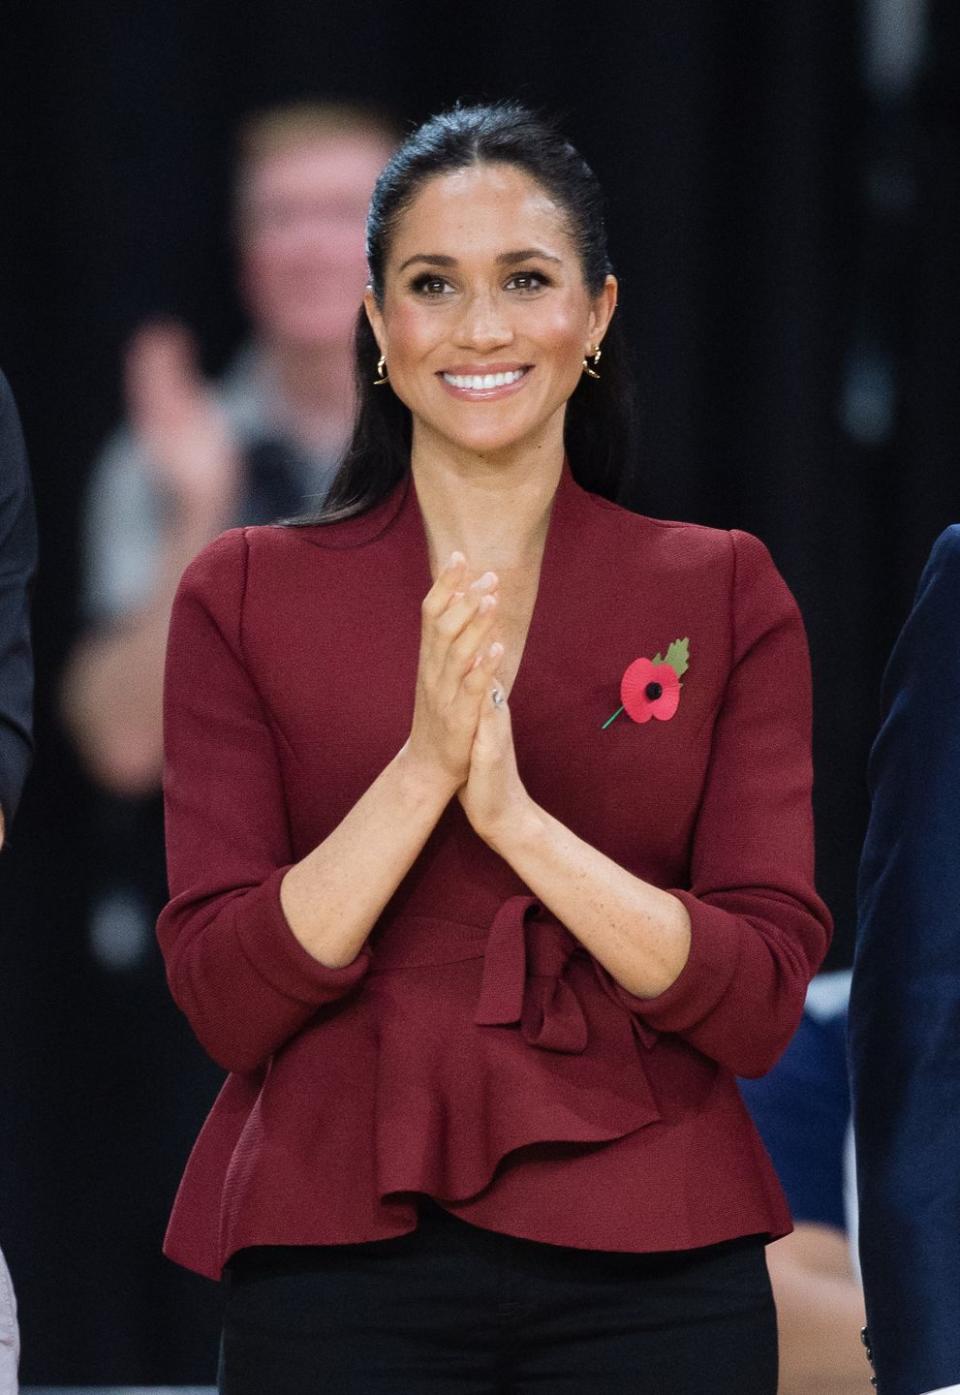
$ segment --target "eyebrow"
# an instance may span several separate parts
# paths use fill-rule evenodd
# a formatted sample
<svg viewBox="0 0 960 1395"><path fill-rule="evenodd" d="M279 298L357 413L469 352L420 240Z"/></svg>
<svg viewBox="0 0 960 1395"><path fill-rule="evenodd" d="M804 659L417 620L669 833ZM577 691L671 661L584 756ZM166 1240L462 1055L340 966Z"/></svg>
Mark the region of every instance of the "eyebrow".
<svg viewBox="0 0 960 1395"><path fill-rule="evenodd" d="M560 258L539 248L532 247L502 253L495 259L498 265L510 266L525 261L537 258L560 264ZM457 265L457 258L444 254L415 254L404 261L398 271L402 271L415 262L423 262L433 266L449 268Z"/></svg>

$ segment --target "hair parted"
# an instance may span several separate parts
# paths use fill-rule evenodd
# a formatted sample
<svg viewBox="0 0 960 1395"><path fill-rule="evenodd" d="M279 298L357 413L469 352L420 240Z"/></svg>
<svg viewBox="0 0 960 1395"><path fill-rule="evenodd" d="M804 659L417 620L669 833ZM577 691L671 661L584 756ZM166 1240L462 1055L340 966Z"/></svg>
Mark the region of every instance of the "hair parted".
<svg viewBox="0 0 960 1395"><path fill-rule="evenodd" d="M528 173L561 209L580 259L587 291L599 295L610 267L600 184L583 158L559 131L555 122L510 99L483 105L458 105L427 120L400 145L376 181L367 220L366 249L372 291L379 303L383 298L385 269L393 234L401 217L430 178L480 163L510 164ZM354 342L357 410L353 433L322 510L289 522L301 525L332 523L364 512L379 503L409 470L412 429L410 412L392 391L374 388L379 349L362 306L357 319ZM565 445L574 477L584 488L616 501L633 466L634 396L625 338L615 314L604 339L601 379L581 380L566 406Z"/></svg>

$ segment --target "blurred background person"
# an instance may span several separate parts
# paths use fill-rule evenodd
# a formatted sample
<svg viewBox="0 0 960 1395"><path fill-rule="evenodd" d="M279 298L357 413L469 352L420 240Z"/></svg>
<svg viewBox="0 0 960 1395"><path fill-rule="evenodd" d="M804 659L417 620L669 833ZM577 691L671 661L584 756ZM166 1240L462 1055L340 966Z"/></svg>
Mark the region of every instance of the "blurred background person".
<svg viewBox="0 0 960 1395"><path fill-rule="evenodd" d="M32 705L33 679L30 632L29 597L36 561L36 536L27 459L17 411L6 378L0 372L0 847L2 851L23 787L32 751ZM0 1395L16 1395L19 1337L13 1288L4 1257L0 1250Z"/></svg>
<svg viewBox="0 0 960 1395"><path fill-rule="evenodd" d="M268 522L323 500L346 438L353 406L351 347L356 305L365 285L364 219L375 176L391 152L394 133L386 119L363 107L332 103L299 103L269 109L248 119L240 131L233 194L233 224L241 300L248 316L249 334L222 377L212 384L203 379L191 330L177 320L150 320L135 333L125 353L126 423L111 436L93 468L84 505L81 633L66 666L62 696L66 723L94 789L88 933L93 954L114 968L128 968L152 955L153 924L166 895L160 802L163 655L173 591L185 566L207 542L230 526Z"/></svg>
<svg viewBox="0 0 960 1395"><path fill-rule="evenodd" d="M386 119L363 107L334 103L299 103L266 109L241 125L233 192L233 230L241 300L249 332L219 380L205 380L191 329L175 319L154 319L137 330L124 353L126 418L95 462L87 490L83 523L82 627L63 678L63 711L88 781L85 937L92 958L110 979L101 1009L108 1060L98 1062L101 1097L86 1128L103 1140L106 1176L150 1178L146 1188L109 1216L103 1236L104 1251L114 1254L116 1277L93 1319L112 1339L119 1370L145 1340L148 1312L176 1370L198 1369L219 1320L217 1297L187 1283L160 1256L165 1207L192 1141L223 1077L171 1019L153 928L166 894L161 799L161 701L166 634L173 594L183 568L213 537L232 526L267 522L322 503L353 419L352 336L366 280L364 223L374 180L393 149L393 131ZM146 1094L134 1083L137 1076L152 1082ZM111 1117L117 1136L104 1136Z"/></svg>
<svg viewBox="0 0 960 1395"><path fill-rule="evenodd" d="M373 182L391 152L394 132L384 120L359 107L306 103L273 109L248 121L241 133L235 192L235 227L242 298L250 319L250 338L215 387L203 380L190 330L172 320L147 323L135 334L127 350L125 381L128 422L107 444L91 477L84 531L88 628L78 643L65 678L65 707L71 732L94 779L114 794L137 798L158 791L162 761L161 706L163 655L173 591L186 564L211 539L231 525L264 523L323 500L352 420L351 342L356 311L367 278L362 231Z"/></svg>
<svg viewBox="0 0 960 1395"><path fill-rule="evenodd" d="M809 986L804 1013L795 1037L773 1070L760 1079L740 1080L740 1088L784 1188L794 1220L794 1232L766 1248L767 1260L777 1306L780 1347L780 1395L858 1395L869 1387L869 1370L860 1337L864 1308L856 1254L856 1205L850 1097L846 1058L846 1033L850 984L849 970L820 974Z"/></svg>

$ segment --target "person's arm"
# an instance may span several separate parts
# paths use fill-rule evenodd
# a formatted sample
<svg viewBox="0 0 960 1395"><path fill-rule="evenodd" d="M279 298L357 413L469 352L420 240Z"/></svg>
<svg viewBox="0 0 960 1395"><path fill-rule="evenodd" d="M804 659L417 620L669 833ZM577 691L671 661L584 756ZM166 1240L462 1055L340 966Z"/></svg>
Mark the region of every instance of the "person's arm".
<svg viewBox="0 0 960 1395"><path fill-rule="evenodd" d="M830 1226L809 1222L798 1222L793 1232L767 1248L767 1261L777 1308L780 1351L780 1395L863 1395L869 1388L869 1370L859 1333L865 1319L861 1287L852 1271L846 1234Z"/></svg>
<svg viewBox="0 0 960 1395"><path fill-rule="evenodd" d="M870 761L872 807L860 872L858 929L850 1013L850 1044L860 1206L859 1242L871 1344L881 1395L911 1395L960 1381L960 934L960 528L952 528L939 538L922 577L915 605L893 652L884 683L884 718Z"/></svg>
<svg viewBox="0 0 960 1395"><path fill-rule="evenodd" d="M152 793L160 787L163 751L162 722L163 665L172 603L181 575L191 560L230 522L227 512L211 507L179 509L160 534L150 595L143 605L83 634L72 653L63 681L64 716L81 758L95 781L114 794L135 799Z"/></svg>
<svg viewBox="0 0 960 1395"><path fill-rule="evenodd" d="M140 330L128 351L126 383L131 430L116 437L101 473L113 487L108 492L109 517L95 508L88 545L95 553L142 544L142 522L117 509L117 493L139 492L141 509L157 494L165 501L155 537L149 537L150 555L133 561L149 579L145 594L130 608L110 596L112 612L106 622L92 626L76 645L63 680L64 717L82 759L96 781L115 794L134 798L152 793L160 787L162 764L162 699L164 656L172 602L182 572L199 551L233 521L240 468L239 454L224 417L199 374L188 335L177 325L152 325Z"/></svg>
<svg viewBox="0 0 960 1395"><path fill-rule="evenodd" d="M467 771L479 709L500 654L498 646L486 647L496 603L479 582L461 594L462 564L444 570L425 601L420 663L411 736L335 829L305 857L294 863L273 731L246 663L241 637L248 540L236 529L211 544L187 569L174 604L166 667L164 780L170 901L157 924L172 993L208 1053L228 1070L249 1071L261 1065L319 1011L360 984L370 961L363 945L375 921L415 859Z"/></svg>
<svg viewBox="0 0 960 1395"><path fill-rule="evenodd" d="M32 705L33 679L29 611L30 588L36 565L36 534L26 453L15 404L6 379L0 373L0 843L2 847L20 797L32 754Z"/></svg>
<svg viewBox="0 0 960 1395"><path fill-rule="evenodd" d="M807 984L825 954L831 918L813 888L809 667L802 623L796 606L761 543L745 534L734 535L737 560L733 599L734 663L714 732L711 757L692 846L690 887L664 890L643 881L588 844L529 798L518 779L506 708L484 708L470 781L460 796L472 824L611 975L619 998L652 1028L682 1035L696 1048L743 1076L764 1073L781 1053L800 1020Z"/></svg>
<svg viewBox="0 0 960 1395"><path fill-rule="evenodd" d="M795 1231L766 1249L778 1318L781 1395L854 1395L868 1390L869 1368L860 1335L864 1320L862 1290L854 1265L848 1225L848 1188L852 1179L852 1138L846 1056L846 995L849 991L849 975L830 974L812 983L801 1025L780 1061L764 1078L739 1082L741 1093L777 1173L795 1221Z"/></svg>

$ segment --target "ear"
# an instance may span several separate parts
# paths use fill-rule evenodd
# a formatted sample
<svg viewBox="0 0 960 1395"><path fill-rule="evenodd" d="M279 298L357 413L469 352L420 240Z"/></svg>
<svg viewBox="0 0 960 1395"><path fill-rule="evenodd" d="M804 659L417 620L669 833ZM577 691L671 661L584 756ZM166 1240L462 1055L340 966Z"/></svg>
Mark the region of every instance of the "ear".
<svg viewBox="0 0 960 1395"><path fill-rule="evenodd" d="M608 275L601 290L592 303L589 318L589 341L588 348L598 347L602 342L617 305L618 291L618 283L614 275Z"/></svg>
<svg viewBox="0 0 960 1395"><path fill-rule="evenodd" d="M363 300L363 306L381 354L385 354L385 336L383 324L383 318L372 289L368 286L364 293Z"/></svg>

